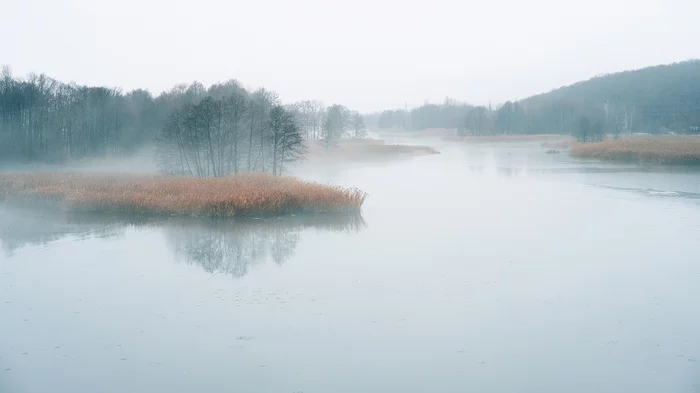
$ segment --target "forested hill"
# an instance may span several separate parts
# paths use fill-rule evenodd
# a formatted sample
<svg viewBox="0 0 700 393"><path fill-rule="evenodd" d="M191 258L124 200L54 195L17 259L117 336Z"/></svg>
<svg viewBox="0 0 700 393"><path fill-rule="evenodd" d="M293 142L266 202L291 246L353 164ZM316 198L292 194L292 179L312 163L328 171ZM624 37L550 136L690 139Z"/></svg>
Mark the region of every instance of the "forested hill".
<svg viewBox="0 0 700 393"><path fill-rule="evenodd" d="M679 63L651 67L600 76L518 101L509 101L495 107L474 106L448 99L442 104L427 104L411 110L391 110L375 115L378 128L404 128L416 129L439 128L458 128L460 133L472 135L505 134L577 133L582 120L595 124L602 131L609 134L644 132L649 133L700 133L700 60L694 60ZM374 124L369 116L368 123Z"/></svg>
<svg viewBox="0 0 700 393"><path fill-rule="evenodd" d="M607 100L616 101L624 101L641 106L656 103L663 98L681 97L685 94L694 94L696 98L700 92L700 59L665 65L661 65L603 75L579 82L544 93L532 96L521 102L530 104L565 99L603 103Z"/></svg>
<svg viewBox="0 0 700 393"><path fill-rule="evenodd" d="M520 103L528 113L540 113L543 122L547 120L547 114L578 112L606 123L608 131L612 132L614 127L623 128L623 132L629 130L655 133L667 131L684 132L697 132L700 125L700 59L667 65L662 65L604 75L524 99ZM551 128L547 131L557 131Z"/></svg>

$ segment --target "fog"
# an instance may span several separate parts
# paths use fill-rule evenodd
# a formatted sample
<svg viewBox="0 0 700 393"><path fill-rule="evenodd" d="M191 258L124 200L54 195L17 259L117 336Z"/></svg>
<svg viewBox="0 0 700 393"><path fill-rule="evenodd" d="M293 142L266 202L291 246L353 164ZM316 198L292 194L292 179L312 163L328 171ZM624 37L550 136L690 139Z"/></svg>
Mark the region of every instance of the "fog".
<svg viewBox="0 0 700 393"><path fill-rule="evenodd" d="M293 217L244 221L75 214L46 207L4 204L0 213L0 287L4 302L0 306L0 362L4 371L0 387L9 392L167 391L218 390L224 385L251 392L305 391L384 392L464 391L690 391L697 382L700 320L692 310L700 292L697 248L700 192L697 171L578 161L563 155L546 154L538 142L468 144L393 136L393 143L435 145L442 154L377 162L296 166L291 174L319 182L360 187L370 193L360 217Z"/></svg>
<svg viewBox="0 0 700 393"><path fill-rule="evenodd" d="M420 105L426 101L441 102L446 96L481 105L523 98L600 74L700 57L700 49L688 43L700 34L700 26L695 22L700 6L695 0L642 0L631 3L625 0L562 1L542 0L523 2L515 0L406 2L393 0L360 1L344 4L315 0L294 1L270 0L252 2L135 0L115 2L95 2L84 0L4 0L0 12L0 36L13 38L3 40L0 64L11 64L17 74L45 73L57 79L86 85L120 87L126 90L145 88L156 94L178 84L198 80L206 85L235 78L254 88L264 86L279 93L287 103L312 98L330 103L337 102L364 112Z"/></svg>
<svg viewBox="0 0 700 393"><path fill-rule="evenodd" d="M231 391L246 393L527 392L697 392L700 372L700 250L700 59L697 0L587 1L359 1L342 3L315 0L254 2L129 0L119 2L4 0L0 10L0 176L0 393L85 393Z"/></svg>

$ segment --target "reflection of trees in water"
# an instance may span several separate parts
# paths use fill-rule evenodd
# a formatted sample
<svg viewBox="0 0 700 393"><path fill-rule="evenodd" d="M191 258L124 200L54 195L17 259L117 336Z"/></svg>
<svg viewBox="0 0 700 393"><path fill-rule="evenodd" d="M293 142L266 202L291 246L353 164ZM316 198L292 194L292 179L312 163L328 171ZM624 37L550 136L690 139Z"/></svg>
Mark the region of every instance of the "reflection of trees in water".
<svg viewBox="0 0 700 393"><path fill-rule="evenodd" d="M247 228L242 230L214 228L193 230L189 227L167 228L167 233L177 258L187 263L199 265L206 271L212 273L224 273L239 277L246 275L252 265L271 259L280 264L291 257L299 239L299 233L292 231L280 231L268 232L263 229Z"/></svg>
<svg viewBox="0 0 700 393"><path fill-rule="evenodd" d="M220 219L181 217L152 217L86 213L73 213L50 207L6 205L0 205L0 244L8 255L21 247L42 245L72 236L77 240L117 236L121 235L128 226L157 228L163 230L178 261L201 266L206 272L230 274L236 277L244 276L253 265L269 260L281 265L293 256L303 230L313 228L330 231L357 232L364 228L365 224L361 214L299 215L259 219Z"/></svg>
<svg viewBox="0 0 700 393"><path fill-rule="evenodd" d="M359 214L344 215L293 216L271 219L232 221L220 220L201 220L194 224L189 219L176 223L172 222L165 229L177 259L184 262L201 266L206 272L229 274L240 278L248 273L252 266L270 260L280 265L292 257L299 241L301 231L307 228L315 228L338 231L352 232L361 230L366 225Z"/></svg>

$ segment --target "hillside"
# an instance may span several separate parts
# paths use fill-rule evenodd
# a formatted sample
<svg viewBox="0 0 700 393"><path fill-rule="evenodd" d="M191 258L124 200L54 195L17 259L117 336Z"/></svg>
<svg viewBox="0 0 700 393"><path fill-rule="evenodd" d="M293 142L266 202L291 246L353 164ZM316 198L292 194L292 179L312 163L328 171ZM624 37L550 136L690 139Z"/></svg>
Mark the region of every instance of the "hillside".
<svg viewBox="0 0 700 393"><path fill-rule="evenodd" d="M607 131L613 132L616 127L622 132L628 131L656 133L666 131L671 131L684 133L697 132L700 125L700 61L694 60L685 62L650 67L600 76L519 101L527 113L537 117L546 124L549 131L562 125L562 115L585 115L605 123ZM558 114L559 122L554 119Z"/></svg>
<svg viewBox="0 0 700 393"><path fill-rule="evenodd" d="M700 59L604 75L518 101L509 101L495 108L468 105L448 99L442 104L427 104L411 110L389 110L368 116L367 123L378 127L421 130L435 128L458 128L462 135L527 134L540 134L547 133L568 134L580 132L580 124L589 124L602 132L613 134L624 133L700 133Z"/></svg>

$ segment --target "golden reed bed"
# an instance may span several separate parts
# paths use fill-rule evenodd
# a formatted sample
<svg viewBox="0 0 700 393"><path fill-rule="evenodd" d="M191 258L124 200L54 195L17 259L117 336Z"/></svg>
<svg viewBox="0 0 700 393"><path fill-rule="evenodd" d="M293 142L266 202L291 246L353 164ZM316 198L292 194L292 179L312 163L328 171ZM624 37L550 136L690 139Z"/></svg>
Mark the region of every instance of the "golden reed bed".
<svg viewBox="0 0 700 393"><path fill-rule="evenodd" d="M550 141L566 141L572 138L568 135L552 134L511 134L509 135L495 135L473 136L450 136L442 138L445 141L463 142L484 143L506 143L527 142Z"/></svg>
<svg viewBox="0 0 700 393"><path fill-rule="evenodd" d="M221 178L191 178L129 175L121 174L78 174L64 173L40 174L18 173L0 173L0 198L13 199L37 198L55 201L70 209L88 211L225 217L289 213L315 213L359 211L367 195L363 191L353 188L336 187L307 182L292 177L279 177L264 173L244 174Z"/></svg>
<svg viewBox="0 0 700 393"><path fill-rule="evenodd" d="M696 165L700 165L700 137L684 136L682 137L654 137L640 138L636 137L616 140L607 140L602 142L582 144L575 144L570 151L570 156L581 158L592 158L617 161L653 164Z"/></svg>

